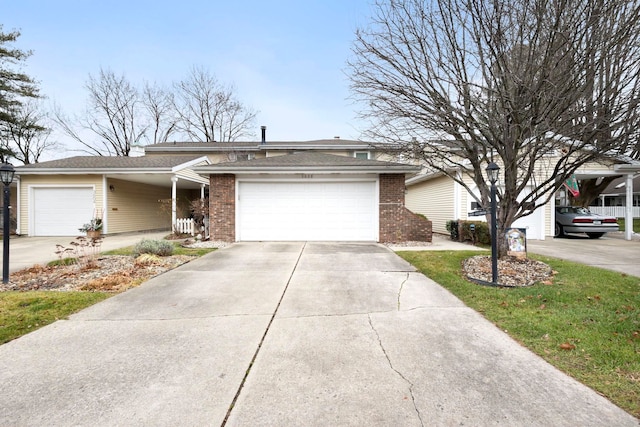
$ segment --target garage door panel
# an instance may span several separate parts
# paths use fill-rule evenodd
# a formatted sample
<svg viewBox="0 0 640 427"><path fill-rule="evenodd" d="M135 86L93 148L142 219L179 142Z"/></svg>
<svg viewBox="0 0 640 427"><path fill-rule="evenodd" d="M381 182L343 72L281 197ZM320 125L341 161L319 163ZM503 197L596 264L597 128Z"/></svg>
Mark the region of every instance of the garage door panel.
<svg viewBox="0 0 640 427"><path fill-rule="evenodd" d="M271 182L267 183L239 182L238 223L238 235L241 240L377 240L377 217L378 213L375 180L365 182L329 182L319 183Z"/></svg>
<svg viewBox="0 0 640 427"><path fill-rule="evenodd" d="M94 210L94 189L90 187L45 187L41 188L33 188L31 206L33 211L32 220L31 235L38 236L73 236L81 234L78 229L92 218Z"/></svg>

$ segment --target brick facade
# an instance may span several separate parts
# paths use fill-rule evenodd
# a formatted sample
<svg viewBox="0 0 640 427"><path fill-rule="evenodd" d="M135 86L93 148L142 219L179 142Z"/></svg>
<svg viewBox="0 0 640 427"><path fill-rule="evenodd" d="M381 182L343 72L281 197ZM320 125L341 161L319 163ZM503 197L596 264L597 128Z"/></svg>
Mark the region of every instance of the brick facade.
<svg viewBox="0 0 640 427"><path fill-rule="evenodd" d="M216 241L235 242L235 175L231 174L223 174L219 175L210 175L210 191L209 195L210 211L210 239Z"/></svg>
<svg viewBox="0 0 640 427"><path fill-rule="evenodd" d="M408 241L419 241L428 242L432 241L432 224L427 219L408 210L405 206L405 178L403 174L380 174L379 215L379 241L383 243L388 243Z"/></svg>
<svg viewBox="0 0 640 427"><path fill-rule="evenodd" d="M405 179L404 174L381 174L379 189L379 241L383 243L410 241L419 241L430 242L432 238L431 222L419 215L413 213L405 207ZM223 174L221 175L210 175L210 234L212 240L230 242L235 242L235 174Z"/></svg>

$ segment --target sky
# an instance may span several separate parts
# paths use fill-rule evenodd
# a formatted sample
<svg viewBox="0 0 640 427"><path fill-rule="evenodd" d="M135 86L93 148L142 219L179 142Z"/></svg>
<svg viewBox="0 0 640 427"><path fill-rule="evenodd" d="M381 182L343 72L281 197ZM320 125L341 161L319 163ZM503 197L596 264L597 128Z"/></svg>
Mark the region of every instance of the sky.
<svg viewBox="0 0 640 427"><path fill-rule="evenodd" d="M267 138L271 140L310 140L328 138L359 139L363 125L356 120L357 106L350 98L346 62L350 55L356 29L367 24L371 11L371 0L184 0L180 1L116 0L0 0L0 21L4 32L19 30L21 35L13 47L34 52L21 70L38 81L46 102L58 104L67 115L80 114L86 106L87 93L84 87L89 75L98 75L101 68L109 69L141 87L144 81L168 85L186 78L191 68L200 67L210 71L223 84L233 84L241 101L258 111L255 134L259 138L261 124L267 126ZM74 146L68 138L58 134L58 139L70 149Z"/></svg>

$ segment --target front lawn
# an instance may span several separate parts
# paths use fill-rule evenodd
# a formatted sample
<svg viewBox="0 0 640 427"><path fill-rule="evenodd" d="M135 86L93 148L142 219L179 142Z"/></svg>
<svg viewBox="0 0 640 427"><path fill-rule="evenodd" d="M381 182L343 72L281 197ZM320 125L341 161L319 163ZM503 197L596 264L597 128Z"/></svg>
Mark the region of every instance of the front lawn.
<svg viewBox="0 0 640 427"><path fill-rule="evenodd" d="M0 293L0 345L57 320L63 319L74 313L114 295L109 293L87 292L59 292L33 291L25 292L8 291Z"/></svg>
<svg viewBox="0 0 640 427"><path fill-rule="evenodd" d="M3 344L46 325L65 318L74 313L112 296L118 292L62 291L2 291L0 295L0 344ZM174 242L175 247L173 255L201 256L215 250L214 248L185 248ZM101 255L132 255L134 246L105 252ZM121 279L135 281L137 286L141 281L128 275L121 275ZM76 261L69 259L65 261L55 261L49 264L55 265L60 264L65 265ZM38 276L39 282L43 280L43 276Z"/></svg>
<svg viewBox="0 0 640 427"><path fill-rule="evenodd" d="M468 306L476 310L519 342L558 368L605 396L617 405L640 418L640 278L556 259L538 256L530 256L549 265L557 272L552 285L539 284L523 288L501 288L485 287L469 282L462 276L461 261L479 253L475 251L436 251L414 252L407 251L397 253L418 268L421 272L451 291Z"/></svg>

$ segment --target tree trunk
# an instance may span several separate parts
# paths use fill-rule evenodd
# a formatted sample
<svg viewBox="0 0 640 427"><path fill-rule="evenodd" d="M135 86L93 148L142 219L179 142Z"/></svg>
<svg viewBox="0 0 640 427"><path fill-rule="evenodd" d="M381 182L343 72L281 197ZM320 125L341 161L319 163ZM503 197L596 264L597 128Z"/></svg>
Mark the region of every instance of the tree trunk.
<svg viewBox="0 0 640 427"><path fill-rule="evenodd" d="M609 176L602 178L602 182L597 183L600 178L596 178L581 180L579 187L580 193L578 197L571 197L571 204L575 206L586 207L590 206L591 204L612 181L622 176L618 175L616 176Z"/></svg>

